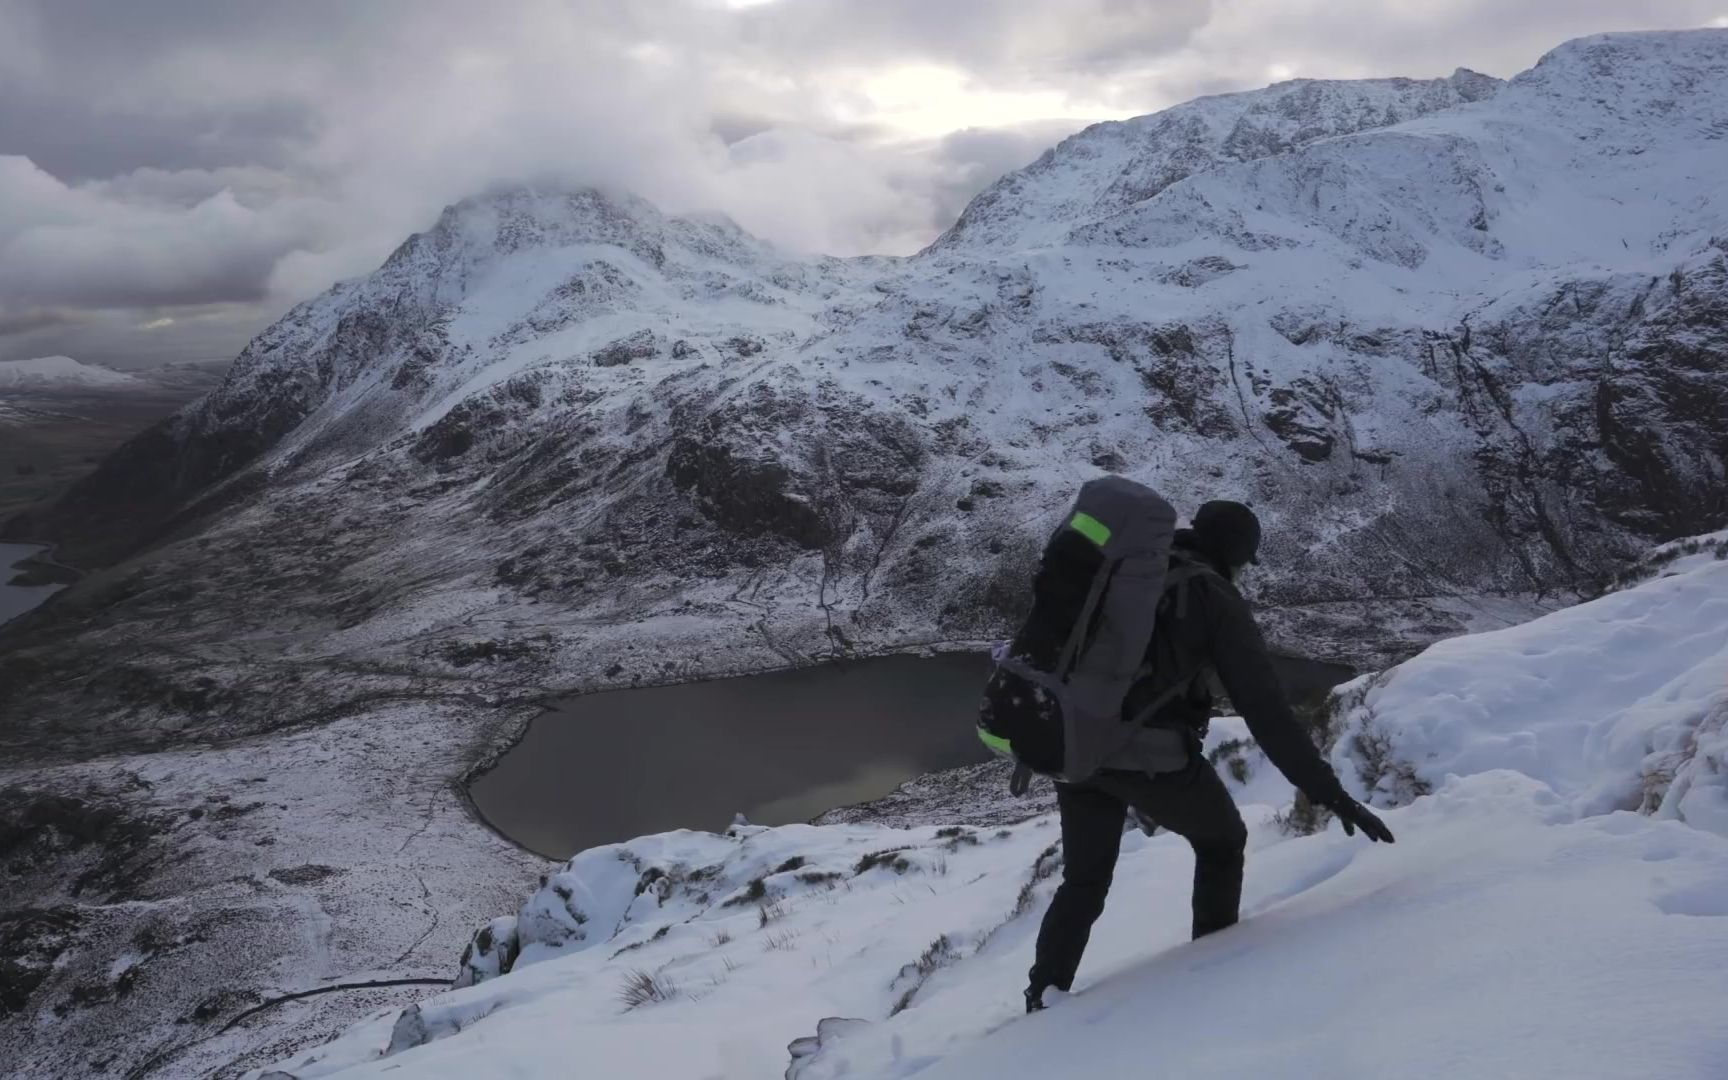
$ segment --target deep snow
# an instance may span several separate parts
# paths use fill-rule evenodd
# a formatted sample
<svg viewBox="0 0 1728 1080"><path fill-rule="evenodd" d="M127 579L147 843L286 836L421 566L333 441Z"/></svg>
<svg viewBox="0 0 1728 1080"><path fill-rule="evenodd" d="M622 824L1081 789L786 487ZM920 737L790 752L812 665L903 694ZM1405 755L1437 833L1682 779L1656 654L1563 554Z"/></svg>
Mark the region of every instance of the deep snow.
<svg viewBox="0 0 1728 1080"><path fill-rule="evenodd" d="M299 1078L407 1073L425 1077L593 1075L706 1078L942 1077L960 1080L1087 1075L1350 1077L1516 1076L1718 1078L1728 1045L1720 1010L1728 985L1728 822L1720 721L1728 702L1728 537L1713 537L1673 560L1657 558L1648 581L1519 627L1447 642L1338 694L1336 763L1382 807L1399 843L1375 847L1338 829L1292 839L1274 818L1292 794L1252 751L1235 786L1252 829L1242 925L1198 943L1184 942L1191 856L1177 837L1128 835L1110 905L1096 930L1074 995L1032 1019L1017 1014L1033 933L1058 871L1057 827L1048 813L1006 828L841 825L669 833L583 852L545 882L514 917L495 921L465 958L467 988L386 1013L278 1067ZM1695 750L1671 776L1667 799L1648 782L1655 760L1689 745ZM642 975L652 979L650 1000L631 1008L620 997ZM1210 736L1214 746L1244 733L1227 719ZM499 977L500 957L519 947L513 970ZM1363 781L1396 773L1411 779L1403 786Z"/></svg>

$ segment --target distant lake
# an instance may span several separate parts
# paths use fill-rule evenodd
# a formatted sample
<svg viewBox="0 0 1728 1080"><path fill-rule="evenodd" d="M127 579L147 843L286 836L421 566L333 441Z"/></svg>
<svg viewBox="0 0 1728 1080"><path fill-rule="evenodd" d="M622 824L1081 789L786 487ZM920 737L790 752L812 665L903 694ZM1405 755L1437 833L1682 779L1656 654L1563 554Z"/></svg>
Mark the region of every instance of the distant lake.
<svg viewBox="0 0 1728 1080"><path fill-rule="evenodd" d="M891 656L712 681L603 692L570 698L533 720L525 738L469 788L476 805L493 827L531 850L560 860L582 849L676 828L721 831L741 812L754 824L804 822L830 809L880 797L917 775L989 759L973 731L979 697L991 665L986 655L950 652L930 657ZM1355 674L1346 666L1278 657L1279 671L1293 697L1313 697Z"/></svg>
<svg viewBox="0 0 1728 1080"><path fill-rule="evenodd" d="M38 606L64 585L15 586L8 583L19 572L15 566L32 556L49 549L40 545L0 543L0 623L4 623Z"/></svg>

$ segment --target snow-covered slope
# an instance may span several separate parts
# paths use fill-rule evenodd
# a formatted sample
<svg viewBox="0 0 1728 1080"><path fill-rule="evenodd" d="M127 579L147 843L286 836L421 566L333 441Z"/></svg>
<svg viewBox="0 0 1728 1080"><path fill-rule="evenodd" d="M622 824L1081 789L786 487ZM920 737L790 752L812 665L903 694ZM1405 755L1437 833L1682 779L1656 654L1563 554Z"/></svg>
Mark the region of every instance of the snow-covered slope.
<svg viewBox="0 0 1728 1080"><path fill-rule="evenodd" d="M1402 666L1341 688L1335 765L1378 803L1397 804L1437 787L1448 778L1510 767L1547 785L1570 811L1584 816L1630 809L1675 818L1728 837L1728 532L1659 547L1649 562L1651 581L1519 627L1443 641Z"/></svg>
<svg viewBox="0 0 1728 1080"><path fill-rule="evenodd" d="M1651 541L1705 533L1728 522L1728 203L1728 31L1582 38L1501 87L1465 74L1434 83L1289 84L1079 136L981 202L941 244L911 259L795 259L714 218L675 218L623 193L502 188L456 205L373 274L300 306L248 346L219 390L133 442L22 534L57 541L67 562L106 567L0 634L0 776L29 808L70 791L137 822L175 822L158 847L102 850L135 872L84 922L58 922L29 1010L79 1009L77 1025L0 1027L0 1049L51 1074L215 1058L231 1042L200 1040L254 1002L355 976L415 975L454 930L433 916L484 865L488 888L514 890L524 860L464 821L457 781L524 723L541 695L784 666L822 657L979 642L1011 626L1049 521L1082 479L1110 469L1155 483L1186 509L1211 496L1252 500L1269 526L1266 560L1250 585L1284 648L1376 666L1460 630L1512 623L1612 578ZM238 791L255 778L245 761L293 738L319 747L294 758L281 796L219 818L173 756L210 753ZM123 999L119 964L155 909L170 902L186 921L149 994ZM348 875L338 850L402 832L396 733L410 731L423 769L410 826L391 860ZM60 910L90 851L44 847L17 910ZM297 1036L298 1006L274 1007L238 1028L254 1058ZM407 941L365 932L378 895L421 896ZM209 1003L184 975L204 963L230 977L236 997ZM273 899L262 945L239 881ZM298 787L327 800L315 824L296 817ZM344 1014L334 993L308 1000L326 1024Z"/></svg>
<svg viewBox="0 0 1728 1080"><path fill-rule="evenodd" d="M1184 943L1190 856L1179 838L1131 836L1074 998L1031 1020L1016 1017L1035 926L1061 864L1051 815L1004 828L835 825L667 834L584 852L548 878L516 915L492 922L463 956L463 989L377 1018L279 1067L294 1077L554 1075L573 1062L607 1077L917 1077L990 1078L1136 1074L1155 1058L1159 1071L1186 1077L1720 1076L1720 1007L1728 956L1728 782L1721 723L1728 710L1728 537L1716 536L1660 567L1660 577L1515 629L1453 640L1342 694L1335 760L1386 812L1399 843L1373 847L1338 830L1289 839L1273 818L1292 793L1256 760L1236 784L1253 830L1242 925L1201 943ZM1421 790L1386 782L1397 771L1420 780ZM1226 722L1214 744L1241 733Z"/></svg>
<svg viewBox="0 0 1728 1080"><path fill-rule="evenodd" d="M65 356L50 356L22 360L0 361L0 391L13 391L121 389L143 385L141 380L132 375L95 365L85 364Z"/></svg>
<svg viewBox="0 0 1728 1080"><path fill-rule="evenodd" d="M1255 91L1202 98L1149 116L1091 126L1048 151L1034 164L1002 178L973 200L956 224L935 243L934 248L1018 250L1060 243L1069 229L1117 213L1152 197L1189 176L1220 165L1278 155L1320 139L1379 128L1495 95L1502 82L1461 68L1447 79L1295 80Z"/></svg>

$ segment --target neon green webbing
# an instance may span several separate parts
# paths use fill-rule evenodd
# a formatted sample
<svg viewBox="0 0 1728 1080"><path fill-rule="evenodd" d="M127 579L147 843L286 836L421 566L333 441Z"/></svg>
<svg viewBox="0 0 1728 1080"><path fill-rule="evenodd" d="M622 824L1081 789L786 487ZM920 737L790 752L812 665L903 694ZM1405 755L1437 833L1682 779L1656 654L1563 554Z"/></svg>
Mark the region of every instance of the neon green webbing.
<svg viewBox="0 0 1728 1080"><path fill-rule="evenodd" d="M1110 528L1100 521L1088 514L1081 512L1076 514L1069 525L1095 544L1102 547L1107 544L1112 534Z"/></svg>
<svg viewBox="0 0 1728 1080"><path fill-rule="evenodd" d="M992 750L1003 755L1012 755L1011 741L992 734L980 727L976 729L978 736L983 743Z"/></svg>

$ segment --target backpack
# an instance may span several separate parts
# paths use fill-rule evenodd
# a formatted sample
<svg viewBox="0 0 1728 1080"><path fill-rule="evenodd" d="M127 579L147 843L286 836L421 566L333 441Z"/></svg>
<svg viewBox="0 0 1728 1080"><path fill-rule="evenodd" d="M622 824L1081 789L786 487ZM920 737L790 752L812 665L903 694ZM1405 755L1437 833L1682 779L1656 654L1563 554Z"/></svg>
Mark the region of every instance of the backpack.
<svg viewBox="0 0 1728 1080"><path fill-rule="evenodd" d="M1122 718L1124 698L1141 673L1163 593L1177 516L1171 504L1151 488L1117 475L1088 481L1046 546L1033 585L1033 608L1014 638L996 654L997 664L987 683L977 722L977 735L989 748L1018 762L1015 790L1023 790L1031 771L1070 783L1084 782L1133 735L1135 725Z"/></svg>

